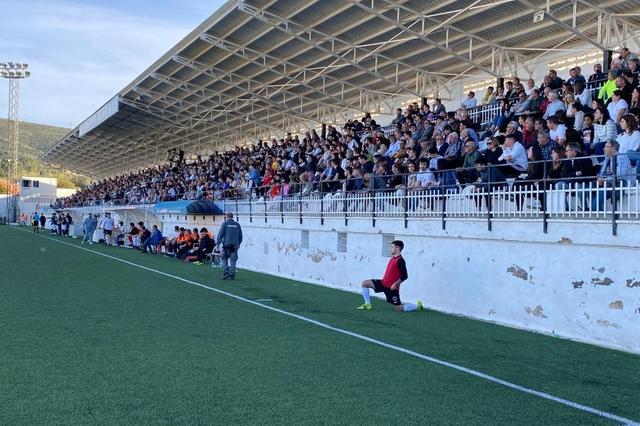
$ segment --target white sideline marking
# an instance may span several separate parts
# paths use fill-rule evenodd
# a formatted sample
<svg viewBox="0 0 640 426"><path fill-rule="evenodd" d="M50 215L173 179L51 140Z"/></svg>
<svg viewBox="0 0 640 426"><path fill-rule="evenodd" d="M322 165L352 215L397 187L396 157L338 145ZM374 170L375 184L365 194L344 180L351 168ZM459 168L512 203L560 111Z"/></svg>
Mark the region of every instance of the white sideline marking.
<svg viewBox="0 0 640 426"><path fill-rule="evenodd" d="M43 235L35 234L40 237L79 249L161 275L223 295L231 298L310 323L322 328L346 335L424 360L432 363L450 368L515 390L549 400L579 410L628 425L640 426L638 422L615 414L604 411L514 383L465 367L423 354L350 331L329 325L325 323L251 300L240 296L181 277L167 273L113 256ZM29 231L18 228L12 228L28 233Z"/></svg>

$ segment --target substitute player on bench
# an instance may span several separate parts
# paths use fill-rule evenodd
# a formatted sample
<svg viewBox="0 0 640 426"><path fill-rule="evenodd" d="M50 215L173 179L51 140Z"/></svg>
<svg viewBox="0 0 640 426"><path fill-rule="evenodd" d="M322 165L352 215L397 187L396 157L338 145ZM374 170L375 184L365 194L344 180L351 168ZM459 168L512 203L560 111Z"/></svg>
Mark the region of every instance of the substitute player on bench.
<svg viewBox="0 0 640 426"><path fill-rule="evenodd" d="M401 253L405 245L401 240L396 240L391 243L391 258L388 263L386 270L382 279L373 279L362 281L362 292L364 300L363 304L356 309L361 310L372 310L370 298L370 289L377 293L384 292L386 296L387 302L392 304L397 311L404 312L423 309L422 302L417 301L417 304L405 303L401 303L399 292L401 283L405 281L408 277L406 263Z"/></svg>

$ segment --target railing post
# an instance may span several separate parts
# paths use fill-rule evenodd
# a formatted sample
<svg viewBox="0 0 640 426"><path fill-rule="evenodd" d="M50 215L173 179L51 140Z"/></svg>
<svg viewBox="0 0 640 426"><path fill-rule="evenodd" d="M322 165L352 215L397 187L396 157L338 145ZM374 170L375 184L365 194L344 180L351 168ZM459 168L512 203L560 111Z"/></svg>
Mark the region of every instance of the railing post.
<svg viewBox="0 0 640 426"><path fill-rule="evenodd" d="M343 193L343 203L344 219L345 227L348 226L348 213L347 211L348 209L347 194L345 190Z"/></svg>
<svg viewBox="0 0 640 426"><path fill-rule="evenodd" d="M265 194L264 205L264 217L265 225L268 221L267 214L267 203L266 196Z"/></svg>
<svg viewBox="0 0 640 426"><path fill-rule="evenodd" d="M376 215L375 217L376 210L376 206L374 189L371 189L370 192L371 205L372 219L372 226L375 227L376 225Z"/></svg>
<svg viewBox="0 0 640 426"><path fill-rule="evenodd" d="M492 195L491 192L491 186L492 182L491 177L491 167L493 167L493 165L489 165L488 173L487 196L486 202L487 206L487 223L488 231L491 232L492 230L492 218L491 209L492 211L491 200ZM482 199L479 201L482 202Z"/></svg>
<svg viewBox="0 0 640 426"><path fill-rule="evenodd" d="M547 163L546 159L543 163L543 177L542 181L543 191L542 201L543 217L543 233L548 233L548 227L547 194Z"/></svg>
<svg viewBox="0 0 640 426"><path fill-rule="evenodd" d="M406 176L405 175L404 182L404 195L403 200L404 220L404 229L408 228L408 180Z"/></svg>
<svg viewBox="0 0 640 426"><path fill-rule="evenodd" d="M250 195L249 204L249 222L252 223L252 207L253 203Z"/></svg>
<svg viewBox="0 0 640 426"><path fill-rule="evenodd" d="M281 224L284 224L284 197L282 194L280 200L279 204L279 208L281 217Z"/></svg>
<svg viewBox="0 0 640 426"><path fill-rule="evenodd" d="M238 203L238 199L236 195L235 202L235 215L237 220L239 220L239 214Z"/></svg>
<svg viewBox="0 0 640 426"><path fill-rule="evenodd" d="M298 197L299 199L299 223L301 224L303 223L302 212L302 193L299 193Z"/></svg>
<svg viewBox="0 0 640 426"><path fill-rule="evenodd" d="M324 225L324 199L323 194L321 189L320 192L320 219L321 225Z"/></svg>
<svg viewBox="0 0 640 426"><path fill-rule="evenodd" d="M617 171L617 155L612 157L612 186L613 186L611 198L612 210L612 235L617 237L617 217L616 213L617 207ZM605 204L606 202L606 182L605 184Z"/></svg>
<svg viewBox="0 0 640 426"><path fill-rule="evenodd" d="M446 230L446 211L447 193L447 189L446 184L443 185L443 188L442 201L443 199L442 206L441 218L442 222L442 230Z"/></svg>

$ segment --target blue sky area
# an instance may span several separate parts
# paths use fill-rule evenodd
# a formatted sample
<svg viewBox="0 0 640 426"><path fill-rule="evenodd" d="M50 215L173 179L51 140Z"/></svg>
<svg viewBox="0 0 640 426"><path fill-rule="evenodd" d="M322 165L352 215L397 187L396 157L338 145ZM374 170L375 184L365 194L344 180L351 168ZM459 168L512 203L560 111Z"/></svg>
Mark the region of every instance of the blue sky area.
<svg viewBox="0 0 640 426"><path fill-rule="evenodd" d="M136 0L91 1L65 0L24 0L20 1L0 0L0 24L2 31L0 38L0 62L17 62L28 63L32 73L30 78L21 83L20 116L22 120L64 127L74 127L95 111L198 25L224 4L224 0L191 0L187 1L169 0L144 1ZM0 80L0 117L6 117L8 81Z"/></svg>

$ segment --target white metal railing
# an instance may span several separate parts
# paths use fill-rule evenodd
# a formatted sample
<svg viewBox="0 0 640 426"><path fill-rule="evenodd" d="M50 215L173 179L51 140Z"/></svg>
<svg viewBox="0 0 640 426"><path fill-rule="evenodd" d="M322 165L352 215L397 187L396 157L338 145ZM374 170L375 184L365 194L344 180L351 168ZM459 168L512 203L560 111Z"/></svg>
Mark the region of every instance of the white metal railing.
<svg viewBox="0 0 640 426"><path fill-rule="evenodd" d="M561 219L610 219L614 213L619 220L636 220L640 218L640 186L637 181L629 185L621 181L615 189L608 187L599 187L596 182L559 182L543 184L527 183L511 180L488 190L470 185L465 187L457 186L444 190L440 188L411 190L402 188L390 191L371 191L304 196L294 196L264 200L228 202L224 210L235 212L241 217L298 217L302 218L321 217L355 217L460 218Z"/></svg>

